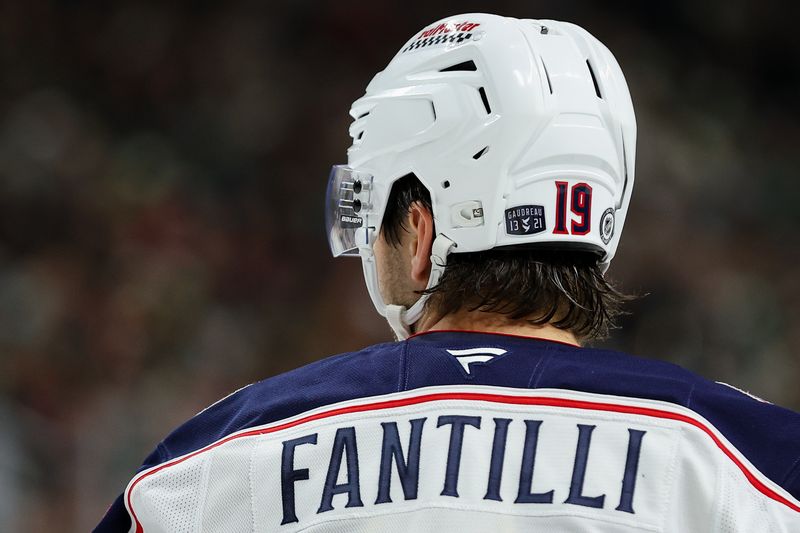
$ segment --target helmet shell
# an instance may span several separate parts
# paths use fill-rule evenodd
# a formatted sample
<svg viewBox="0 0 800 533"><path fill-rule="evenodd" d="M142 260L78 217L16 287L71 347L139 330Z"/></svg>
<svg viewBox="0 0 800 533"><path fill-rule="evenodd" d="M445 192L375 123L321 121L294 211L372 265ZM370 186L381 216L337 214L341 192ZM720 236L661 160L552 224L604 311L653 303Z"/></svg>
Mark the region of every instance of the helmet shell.
<svg viewBox="0 0 800 533"><path fill-rule="evenodd" d="M349 129L354 142L348 151L348 166L374 176L370 218L375 232L379 231L389 191L396 180L412 172L430 190L437 233L455 242L452 253L472 252L507 246L538 245L595 252L604 270L611 263L619 241L633 185L636 129L632 103L622 71L609 49L577 25L549 20L525 20L477 13L447 17L423 29L404 44L385 69L376 75L351 110L354 121Z"/></svg>

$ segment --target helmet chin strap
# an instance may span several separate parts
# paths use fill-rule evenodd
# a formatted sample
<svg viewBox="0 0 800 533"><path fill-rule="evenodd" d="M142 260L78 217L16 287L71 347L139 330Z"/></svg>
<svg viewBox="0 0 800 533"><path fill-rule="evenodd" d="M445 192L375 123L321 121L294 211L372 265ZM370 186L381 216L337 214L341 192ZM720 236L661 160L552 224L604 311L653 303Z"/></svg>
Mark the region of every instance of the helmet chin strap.
<svg viewBox="0 0 800 533"><path fill-rule="evenodd" d="M386 304L385 316L398 340L406 340L411 334L411 326L421 318L429 295L424 293L409 309L400 305ZM431 263L431 270L426 290L437 285L445 269L448 253L457 245L446 236L439 234L435 239L432 246Z"/></svg>

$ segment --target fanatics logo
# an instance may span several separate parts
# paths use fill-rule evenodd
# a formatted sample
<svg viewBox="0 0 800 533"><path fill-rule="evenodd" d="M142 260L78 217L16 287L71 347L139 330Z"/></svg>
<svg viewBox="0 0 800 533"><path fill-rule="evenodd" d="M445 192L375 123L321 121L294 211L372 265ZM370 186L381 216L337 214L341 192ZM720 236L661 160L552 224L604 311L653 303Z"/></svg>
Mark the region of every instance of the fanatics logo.
<svg viewBox="0 0 800 533"><path fill-rule="evenodd" d="M477 348L457 350L453 350L447 349L446 351L455 357L465 371L467 375L471 375L471 370L470 365L478 363L484 364L501 355L507 353L507 351L499 348L486 347L484 348Z"/></svg>

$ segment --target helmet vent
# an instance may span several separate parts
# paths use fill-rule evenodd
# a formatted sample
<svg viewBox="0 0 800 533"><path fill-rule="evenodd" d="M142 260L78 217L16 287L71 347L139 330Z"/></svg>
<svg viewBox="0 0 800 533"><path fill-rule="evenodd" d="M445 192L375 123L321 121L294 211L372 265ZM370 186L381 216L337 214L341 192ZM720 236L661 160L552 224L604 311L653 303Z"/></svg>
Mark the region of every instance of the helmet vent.
<svg viewBox="0 0 800 533"><path fill-rule="evenodd" d="M467 61L456 64L440 69L440 72L465 71L476 71L477 69L475 63L471 60Z"/></svg>
<svg viewBox="0 0 800 533"><path fill-rule="evenodd" d="M622 154L624 170L624 181L619 204L615 206L618 210L622 208L622 204L628 185L629 176L628 173L628 167L626 149L624 136L623 135L621 144L622 146Z"/></svg>
<svg viewBox="0 0 800 533"><path fill-rule="evenodd" d="M359 132L356 138L356 140L361 140L364 134L364 132L363 130Z"/></svg>
<svg viewBox="0 0 800 533"><path fill-rule="evenodd" d="M370 111L368 111L358 116L357 119L361 119L369 115L370 113Z"/></svg>
<svg viewBox="0 0 800 533"><path fill-rule="evenodd" d="M487 114L491 114L491 108L484 87L479 87L478 91L480 95L482 102Z"/></svg>
<svg viewBox="0 0 800 533"><path fill-rule="evenodd" d="M589 72L591 76L596 94L598 98L602 99L602 97L598 83L594 72L592 68L591 64L587 58L586 62Z"/></svg>
<svg viewBox="0 0 800 533"><path fill-rule="evenodd" d="M548 85L549 90L550 94L553 94L553 89L551 81L546 65L543 60L542 61L540 57L541 64L543 68Z"/></svg>
<svg viewBox="0 0 800 533"><path fill-rule="evenodd" d="M477 160L479 159L489 151L489 147L487 146L486 146L475 154L473 155L473 159Z"/></svg>

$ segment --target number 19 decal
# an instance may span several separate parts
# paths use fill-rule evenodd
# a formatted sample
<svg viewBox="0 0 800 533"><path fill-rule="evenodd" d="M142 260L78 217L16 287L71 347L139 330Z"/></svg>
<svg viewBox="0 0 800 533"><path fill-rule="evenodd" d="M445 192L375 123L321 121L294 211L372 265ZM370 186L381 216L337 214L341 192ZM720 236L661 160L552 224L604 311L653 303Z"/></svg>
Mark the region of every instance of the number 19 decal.
<svg viewBox="0 0 800 533"><path fill-rule="evenodd" d="M556 181L557 194L556 205L556 219L553 234L560 234L585 235L590 231L591 217L592 188L588 184L581 182L572 186L568 196L568 182ZM567 225L567 203L569 199L570 203L570 210L577 218L570 218L570 227L568 232Z"/></svg>

